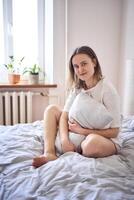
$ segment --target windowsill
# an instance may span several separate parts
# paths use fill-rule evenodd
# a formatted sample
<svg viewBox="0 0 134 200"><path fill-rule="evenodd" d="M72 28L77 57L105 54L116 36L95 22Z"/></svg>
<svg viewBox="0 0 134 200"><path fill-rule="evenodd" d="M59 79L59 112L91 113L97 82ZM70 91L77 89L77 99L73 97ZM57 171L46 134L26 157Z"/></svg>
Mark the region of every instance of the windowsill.
<svg viewBox="0 0 134 200"><path fill-rule="evenodd" d="M38 84L29 84L28 81L22 81L16 84L2 83L0 83L0 89L7 88L57 88L57 84L42 83L41 82Z"/></svg>

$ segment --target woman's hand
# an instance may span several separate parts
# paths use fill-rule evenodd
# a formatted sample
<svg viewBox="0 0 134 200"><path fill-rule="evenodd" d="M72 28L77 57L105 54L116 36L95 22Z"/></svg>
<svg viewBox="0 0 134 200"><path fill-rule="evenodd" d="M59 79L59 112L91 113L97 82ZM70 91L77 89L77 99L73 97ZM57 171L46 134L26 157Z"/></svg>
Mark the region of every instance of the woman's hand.
<svg viewBox="0 0 134 200"><path fill-rule="evenodd" d="M74 133L86 136L90 134L91 133L93 133L93 129L88 129L81 127L79 123L74 120L73 121L69 122L71 121L68 121L69 131L74 132Z"/></svg>
<svg viewBox="0 0 134 200"><path fill-rule="evenodd" d="M68 121L69 129L69 131L79 134L84 135L83 133L85 131L83 130L84 128L79 125L81 124L77 123L74 119L73 121L69 122L71 121Z"/></svg>
<svg viewBox="0 0 134 200"><path fill-rule="evenodd" d="M63 153L71 151L74 152L76 151L76 148L74 144L68 139L61 141L62 149Z"/></svg>

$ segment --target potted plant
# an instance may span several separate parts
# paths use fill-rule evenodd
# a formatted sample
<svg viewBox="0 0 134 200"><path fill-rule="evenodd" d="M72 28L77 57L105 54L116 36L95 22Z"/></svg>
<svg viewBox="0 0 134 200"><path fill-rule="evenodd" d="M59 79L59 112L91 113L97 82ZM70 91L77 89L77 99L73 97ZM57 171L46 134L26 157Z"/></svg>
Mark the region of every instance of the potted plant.
<svg viewBox="0 0 134 200"><path fill-rule="evenodd" d="M40 66L37 64L33 64L32 66L24 68L23 74L28 73L29 73L29 83L32 84L38 84L39 82L39 73L41 70Z"/></svg>
<svg viewBox="0 0 134 200"><path fill-rule="evenodd" d="M17 62L14 58L14 56L9 56L9 62L8 64L4 64L5 68L6 67L8 71L8 77L9 83L14 84L18 83L20 80L20 66L21 66L24 59L24 57L23 57Z"/></svg>

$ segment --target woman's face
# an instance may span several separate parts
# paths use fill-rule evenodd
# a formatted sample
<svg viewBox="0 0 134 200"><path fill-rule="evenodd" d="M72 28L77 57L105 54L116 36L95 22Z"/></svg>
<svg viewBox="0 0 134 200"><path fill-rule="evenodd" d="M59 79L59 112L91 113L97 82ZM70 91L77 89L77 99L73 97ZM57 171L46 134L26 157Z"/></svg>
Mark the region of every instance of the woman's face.
<svg viewBox="0 0 134 200"><path fill-rule="evenodd" d="M85 54L78 54L74 56L72 60L73 68L74 66L74 71L78 78L86 82L91 81L93 79L94 71L95 73L94 67L95 69L95 64L89 56Z"/></svg>

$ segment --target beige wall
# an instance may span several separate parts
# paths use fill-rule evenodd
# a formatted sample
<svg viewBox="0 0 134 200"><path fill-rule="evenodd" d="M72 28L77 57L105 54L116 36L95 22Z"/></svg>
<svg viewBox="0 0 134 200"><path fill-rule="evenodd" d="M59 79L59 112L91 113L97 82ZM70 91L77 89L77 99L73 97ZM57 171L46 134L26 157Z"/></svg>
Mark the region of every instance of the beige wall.
<svg viewBox="0 0 134 200"><path fill-rule="evenodd" d="M133 89L134 83L134 74L129 75L132 77L130 77L126 74L128 70L130 71L128 63L134 60L134 38L133 40L134 32L134 20L133 22L134 16L134 1L132 0L123 0L122 22L121 37L121 58L119 72L119 85L120 93L122 101L122 109L124 114L126 114L126 111L125 111L127 107L131 107L130 106L126 104L131 104L132 109L130 113L128 114L133 114L134 116L134 97L133 99L134 93L134 87ZM129 82L128 78L130 79L131 78L131 84L133 85L129 85L130 80ZM127 91L125 90L129 90L129 94L131 95L125 96L127 95ZM131 70L132 72L133 73L133 70ZM134 68L134 63L133 66ZM132 78L133 76L133 80Z"/></svg>
<svg viewBox="0 0 134 200"><path fill-rule="evenodd" d="M92 47L95 51L98 56L103 72L115 85L118 89L118 73L120 58L120 45L121 37L120 39L121 31L121 22L122 4L122 0L82 0L84 1L78 0L69 0L68 3L68 56L71 54L72 50L78 46L84 45L88 45Z"/></svg>
<svg viewBox="0 0 134 200"><path fill-rule="evenodd" d="M59 86L55 89L49 92L58 97L56 99L52 98L52 101L48 101L48 99L39 96L34 98L33 115L33 120L42 119L44 110L48 104L57 103L63 107L65 100L65 89L66 69L69 57L74 49L78 46L84 45L88 45L92 47L95 51L98 56L104 74L111 80L118 90L121 97L122 104L123 104L124 92L124 83L125 75L124 71L126 66L125 65L126 60L134 58L134 42L133 38L134 32L133 14L134 6L134 0L58 0L54 1L54 28L53 26L54 34L54 68L53 72L54 82Z"/></svg>
<svg viewBox="0 0 134 200"><path fill-rule="evenodd" d="M55 56L54 64L57 71L55 75L55 81L59 81L58 82L63 92L65 77L64 69L66 65L67 67L68 60L74 49L78 46L84 45L88 45L92 47L95 51L98 56L104 75L108 77L113 83L117 89L121 97L121 103L123 108L124 90L125 77L126 59L134 59L134 42L133 37L134 33L134 25L133 21L134 15L134 0L64 0L55 1L57 12L59 8L59 14L55 18L56 24L55 29L57 30L58 36L55 33L56 40L54 48L57 49ZM63 99L62 95L60 99ZM64 105L64 100L62 102Z"/></svg>
<svg viewBox="0 0 134 200"><path fill-rule="evenodd" d="M65 71L67 64L69 58L73 50L78 46L85 45L89 45L94 49L97 54L104 73L113 83L118 90L121 97L121 102L123 105L124 86L125 78L125 74L124 72L126 59L134 58L134 42L133 38L134 32L133 14L134 6L134 0L55 0L54 3L54 73L53 71L54 83L58 83L58 87L55 91L60 100L61 107L64 105L65 97L65 78L66 76ZM36 116L41 115L38 112Z"/></svg>
<svg viewBox="0 0 134 200"><path fill-rule="evenodd" d="M65 100L65 89L66 69L69 57L74 49L78 46L84 45L88 45L92 47L95 51L98 56L103 72L113 83L118 90L121 97L121 101L123 105L125 77L126 60L134 58L134 42L133 38L134 32L134 25L133 21L134 17L134 0L54 0L54 28L53 26L54 34L53 38L54 40L54 68L53 72L54 82L59 86L51 92L58 97L58 103L63 107ZM33 108L34 113L33 120L42 119L44 110L49 102L42 97L36 98ZM57 103L57 100L49 103Z"/></svg>

